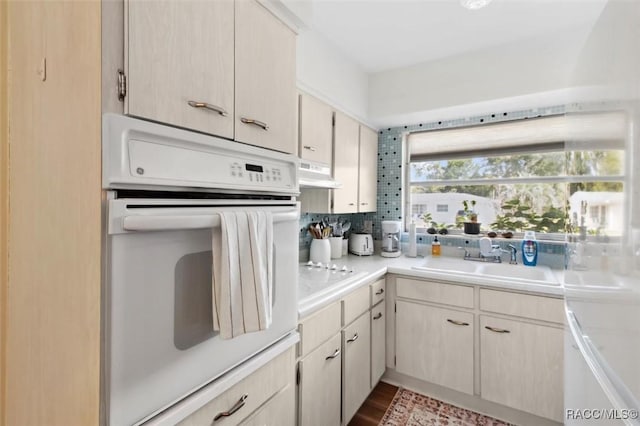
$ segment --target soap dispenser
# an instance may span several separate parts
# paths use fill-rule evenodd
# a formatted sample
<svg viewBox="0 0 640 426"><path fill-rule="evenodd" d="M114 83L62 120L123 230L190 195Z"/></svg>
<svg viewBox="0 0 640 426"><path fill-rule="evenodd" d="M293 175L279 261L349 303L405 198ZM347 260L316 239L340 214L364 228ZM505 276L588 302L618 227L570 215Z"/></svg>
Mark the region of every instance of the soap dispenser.
<svg viewBox="0 0 640 426"><path fill-rule="evenodd" d="M434 239L434 240L432 243L432 255L433 257L437 257L440 256L441 252L441 245L439 241L438 240L437 235Z"/></svg>
<svg viewBox="0 0 640 426"><path fill-rule="evenodd" d="M524 231L524 237L522 243L522 254L523 264L527 266L536 266L537 262L538 250L538 246L535 235L535 231Z"/></svg>

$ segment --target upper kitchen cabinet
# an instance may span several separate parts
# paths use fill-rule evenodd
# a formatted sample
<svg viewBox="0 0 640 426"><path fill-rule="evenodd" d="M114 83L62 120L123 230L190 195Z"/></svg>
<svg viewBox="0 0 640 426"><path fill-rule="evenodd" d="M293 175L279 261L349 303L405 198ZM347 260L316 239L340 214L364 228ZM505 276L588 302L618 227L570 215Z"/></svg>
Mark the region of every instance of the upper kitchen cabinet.
<svg viewBox="0 0 640 426"><path fill-rule="evenodd" d="M377 132L361 125L360 130L359 159L358 196L358 212L372 212L376 211L377 203L377 165L378 143Z"/></svg>
<svg viewBox="0 0 640 426"><path fill-rule="evenodd" d="M230 0L209 2L189 1L182 2L162 1L131 1L127 2L127 29L126 50L128 89L125 108L128 114L221 136L231 140L234 136L234 2Z"/></svg>
<svg viewBox="0 0 640 426"><path fill-rule="evenodd" d="M297 153L296 130L297 106L295 80L295 33L256 1L186 1L182 2L129 0L127 4L126 43L125 55L126 59L127 91L124 110L128 114L203 132L254 145L293 154Z"/></svg>
<svg viewBox="0 0 640 426"><path fill-rule="evenodd" d="M297 108L296 79L295 34L261 5L254 1L237 1L235 5L236 10L235 47L235 140L288 153L297 154L296 122Z"/></svg>
<svg viewBox="0 0 640 426"><path fill-rule="evenodd" d="M342 188L333 190L333 213L358 213L358 179L359 171L358 167L360 126L358 122L354 120L342 113L336 111L335 115L334 144L334 154L333 171L335 180L342 183Z"/></svg>
<svg viewBox="0 0 640 426"><path fill-rule="evenodd" d="M330 106L307 94L300 94L299 99L299 151L301 159L322 163L330 165L332 160L333 114L333 110Z"/></svg>
<svg viewBox="0 0 640 426"><path fill-rule="evenodd" d="M316 213L350 213L375 212L377 207L377 160L378 146L377 133L355 120L340 112L336 111L334 116L333 139L333 178L343 185L337 189L321 189L313 188L302 191L300 197L302 211Z"/></svg>

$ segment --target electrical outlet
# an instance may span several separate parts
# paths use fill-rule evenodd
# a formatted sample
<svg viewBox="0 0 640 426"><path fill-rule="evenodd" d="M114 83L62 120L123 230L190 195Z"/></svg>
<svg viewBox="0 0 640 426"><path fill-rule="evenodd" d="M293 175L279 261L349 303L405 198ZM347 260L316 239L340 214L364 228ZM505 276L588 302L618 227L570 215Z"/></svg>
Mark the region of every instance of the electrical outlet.
<svg viewBox="0 0 640 426"><path fill-rule="evenodd" d="M370 220L365 220L364 223L364 227L363 232L371 234L373 231L373 222Z"/></svg>

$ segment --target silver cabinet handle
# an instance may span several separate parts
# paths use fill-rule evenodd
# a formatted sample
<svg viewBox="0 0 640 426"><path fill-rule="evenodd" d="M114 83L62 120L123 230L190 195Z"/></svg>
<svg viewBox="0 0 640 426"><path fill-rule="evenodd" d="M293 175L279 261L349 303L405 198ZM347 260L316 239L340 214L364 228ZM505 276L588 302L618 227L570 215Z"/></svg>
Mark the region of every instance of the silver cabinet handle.
<svg viewBox="0 0 640 426"><path fill-rule="evenodd" d="M253 119L242 117L240 119L242 123L255 125L259 127L260 127L266 131L269 128L267 124L263 122Z"/></svg>
<svg viewBox="0 0 640 426"><path fill-rule="evenodd" d="M316 148L312 146L305 145L304 147L303 145L303 148L311 151L314 152L316 151Z"/></svg>
<svg viewBox="0 0 640 426"><path fill-rule="evenodd" d="M217 112L222 116L226 116L229 114L228 113L224 108L204 102L198 102L190 100L189 99L188 104L188 105L194 108L201 109L199 108L210 110L216 112Z"/></svg>
<svg viewBox="0 0 640 426"><path fill-rule="evenodd" d="M462 326L469 326L470 324L466 322L459 321L450 319L447 319L447 323L448 322L455 325Z"/></svg>
<svg viewBox="0 0 640 426"><path fill-rule="evenodd" d="M510 333L510 331L506 329L502 329L489 326L485 326L485 330L486 329L493 332L500 333Z"/></svg>
<svg viewBox="0 0 640 426"><path fill-rule="evenodd" d="M328 356L324 359L329 360L330 360L335 358L339 356L341 352L341 351L338 347L332 355Z"/></svg>
<svg viewBox="0 0 640 426"><path fill-rule="evenodd" d="M356 205L354 204L356 203L350 203L347 205L352 206Z"/></svg>
<svg viewBox="0 0 640 426"><path fill-rule="evenodd" d="M248 397L248 394L243 394L240 398L231 408L227 411L218 413L214 418L213 420L214 422L224 417L228 417L233 415L234 414L244 406L246 401Z"/></svg>
<svg viewBox="0 0 640 426"><path fill-rule="evenodd" d="M364 202L362 203L360 204L362 205L367 205L369 204Z"/></svg>
<svg viewBox="0 0 640 426"><path fill-rule="evenodd" d="M352 338L347 340L347 344L348 343L354 342L359 338L358 333L357 334L356 332Z"/></svg>
<svg viewBox="0 0 640 426"><path fill-rule="evenodd" d="M372 318L374 319L372 320L377 320L381 318L383 316L382 312L380 312Z"/></svg>
<svg viewBox="0 0 640 426"><path fill-rule="evenodd" d="M384 293L384 289L382 289L378 290L375 294L376 295L382 295Z"/></svg>

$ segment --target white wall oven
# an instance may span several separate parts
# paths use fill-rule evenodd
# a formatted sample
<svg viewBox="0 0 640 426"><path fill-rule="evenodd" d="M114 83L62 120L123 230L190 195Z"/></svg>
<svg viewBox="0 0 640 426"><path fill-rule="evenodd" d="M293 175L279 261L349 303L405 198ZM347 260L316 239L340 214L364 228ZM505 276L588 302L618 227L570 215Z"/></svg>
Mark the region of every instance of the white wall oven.
<svg viewBox="0 0 640 426"><path fill-rule="evenodd" d="M103 316L103 398L105 423L111 425L140 424L292 333L297 325L298 208L295 197L298 191L296 181L297 159L292 156L123 116L105 115L103 125L103 186L106 190ZM270 299L273 320L266 330L249 333L230 339L222 339L212 326L212 249L212 231L221 226L221 212L239 212L268 211L272 219L272 254Z"/></svg>

